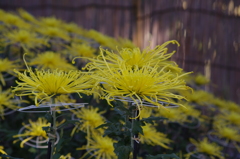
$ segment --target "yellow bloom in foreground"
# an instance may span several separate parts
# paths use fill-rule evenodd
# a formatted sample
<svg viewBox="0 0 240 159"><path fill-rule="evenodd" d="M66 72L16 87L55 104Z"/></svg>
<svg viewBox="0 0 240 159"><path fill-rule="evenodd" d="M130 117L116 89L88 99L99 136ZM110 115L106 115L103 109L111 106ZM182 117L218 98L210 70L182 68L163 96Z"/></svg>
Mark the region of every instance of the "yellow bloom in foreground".
<svg viewBox="0 0 240 159"><path fill-rule="evenodd" d="M89 79L89 74L83 73L79 71L72 71L66 72L59 70L40 70L42 71L36 70L34 73L29 67L28 70L25 70L24 73L19 73L21 72L15 70L15 71L18 75L20 81L16 81L18 85L14 88L13 92L19 92L18 96L23 96L34 95L35 97L35 104L37 105L39 104L38 99L42 100L40 102L46 98L50 98L54 96L62 94L79 93L83 93L87 94L92 92L91 91L87 89L92 89L92 82L90 78Z"/></svg>
<svg viewBox="0 0 240 159"><path fill-rule="evenodd" d="M190 139L190 142L194 145L196 146L196 150L195 151L190 153L186 155L186 159L190 158L191 155L195 153L204 153L212 157L219 157L220 159L224 159L224 158L221 153L222 147L221 147L214 143L210 143L207 139L208 138L204 138L202 141L198 142L196 140L192 139Z"/></svg>
<svg viewBox="0 0 240 159"><path fill-rule="evenodd" d="M89 131L93 132L94 131L99 131L99 129L94 129L97 127L103 124L104 124L105 121L102 115L101 114L105 113L103 112L99 112L99 110L100 109L91 107L87 108L83 108L75 110L71 110L76 117L80 119L78 125L77 123L71 134L72 135L77 131L81 130L85 132L89 133Z"/></svg>
<svg viewBox="0 0 240 159"><path fill-rule="evenodd" d="M77 148L77 150L87 150L87 152L80 158L83 159L86 155L91 154L91 156L89 158L95 157L95 159L117 159L117 157L115 153L114 152L114 145L113 147L114 141L110 138L106 136L104 137L100 136L102 135L97 134L93 134L93 135L92 139L89 138L87 139L89 144L88 146L80 148Z"/></svg>
<svg viewBox="0 0 240 159"><path fill-rule="evenodd" d="M7 154L3 149L5 148L2 146L0 146L0 153L3 154L7 155ZM0 158L1 158L1 157L0 156Z"/></svg>
<svg viewBox="0 0 240 159"><path fill-rule="evenodd" d="M173 77L171 72L165 72L164 69L159 71L158 67L150 68L146 66L142 67L141 69L136 67L134 69L130 67L123 66L118 68L110 68L107 64L108 69L101 70L95 75L92 76L111 89L102 89L106 93L102 95L108 102L111 106L110 101L114 101L114 98L129 97L137 104L139 110L143 103L143 100L159 107L163 106L160 101L173 104L182 105L173 101L172 98L179 99L186 99L180 95L174 94L174 91L179 90L187 90L190 88L185 85L185 82L181 78L183 75Z"/></svg>
<svg viewBox="0 0 240 159"><path fill-rule="evenodd" d="M0 115L2 118L4 114L4 110L7 108L9 108L13 110L17 109L17 105L16 107L17 102L13 99L11 99L15 96L11 93L11 90L9 89L5 91L2 91L2 87L0 85Z"/></svg>
<svg viewBox="0 0 240 159"><path fill-rule="evenodd" d="M0 59L0 81L4 87L6 85L5 81L3 77L2 73L7 73L11 74L13 73L13 69L16 69L17 66L13 63L15 62L10 61L7 59Z"/></svg>
<svg viewBox="0 0 240 159"><path fill-rule="evenodd" d="M40 69L52 69L69 70L76 70L76 68L71 64L67 62L65 58L62 58L60 54L50 51L46 51L46 52L39 54L34 58L30 61L29 65L34 66L32 65L37 65L37 68Z"/></svg>
<svg viewBox="0 0 240 159"><path fill-rule="evenodd" d="M25 143L30 140L36 137L41 137L47 139L48 139L48 137L46 131L43 130L42 127L46 127L50 126L50 124L46 119L42 118L37 118L39 119L35 122L34 122L30 119L29 121L30 125L27 125L23 123L24 126L27 130L22 134L18 134L13 136L14 138L21 137L28 137L22 141L21 142L20 147L23 147L24 143Z"/></svg>
<svg viewBox="0 0 240 159"><path fill-rule="evenodd" d="M169 149L171 148L166 145L168 144L173 141L171 141L171 140L167 138L167 135L157 131L154 126L150 125L151 124L147 124L141 128L143 128L143 134L145 135L140 135L140 139L141 143L143 143L148 144L153 146L158 145L167 149Z"/></svg>

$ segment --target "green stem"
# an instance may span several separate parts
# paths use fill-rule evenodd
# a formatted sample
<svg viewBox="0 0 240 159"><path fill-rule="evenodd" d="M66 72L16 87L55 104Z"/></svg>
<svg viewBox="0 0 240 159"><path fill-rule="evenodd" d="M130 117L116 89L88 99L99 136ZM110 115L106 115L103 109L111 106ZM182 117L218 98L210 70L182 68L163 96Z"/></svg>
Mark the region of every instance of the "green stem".
<svg viewBox="0 0 240 159"><path fill-rule="evenodd" d="M55 106L50 108L52 113L52 125L51 123L52 127L52 133L53 137L51 137L51 144L52 142L51 147L51 155L50 159L53 159L55 145L56 139L56 134L57 130L56 123L56 113L55 108L56 108ZM55 98L52 98L52 104L55 104Z"/></svg>

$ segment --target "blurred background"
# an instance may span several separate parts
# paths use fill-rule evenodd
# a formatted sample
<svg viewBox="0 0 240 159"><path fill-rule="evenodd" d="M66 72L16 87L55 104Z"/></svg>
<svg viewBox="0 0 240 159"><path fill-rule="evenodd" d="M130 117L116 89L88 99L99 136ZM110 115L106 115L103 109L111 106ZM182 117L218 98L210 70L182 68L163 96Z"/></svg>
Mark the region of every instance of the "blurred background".
<svg viewBox="0 0 240 159"><path fill-rule="evenodd" d="M212 92L217 96L240 103L240 55L239 51L240 43L240 0L145 0L0 0L0 9L13 12L20 8L24 9L36 17L55 16L68 22L74 22L86 29L94 29L102 33L116 38L119 37L127 38L131 40L142 49L148 46L154 47L168 40L177 40L181 45L175 54L172 58L181 67L186 71L200 72L210 79L212 84L205 87L205 89Z"/></svg>

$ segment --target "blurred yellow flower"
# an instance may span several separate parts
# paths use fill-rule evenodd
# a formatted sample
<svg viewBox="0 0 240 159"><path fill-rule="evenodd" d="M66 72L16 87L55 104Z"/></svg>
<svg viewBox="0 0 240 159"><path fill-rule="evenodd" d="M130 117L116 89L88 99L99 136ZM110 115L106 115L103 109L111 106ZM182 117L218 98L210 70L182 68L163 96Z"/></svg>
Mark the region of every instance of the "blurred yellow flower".
<svg viewBox="0 0 240 159"><path fill-rule="evenodd" d="M65 155L61 155L59 159L72 159L71 154L72 153L68 153L68 154L64 156Z"/></svg>
<svg viewBox="0 0 240 159"><path fill-rule="evenodd" d="M12 94L10 89L3 91L1 85L0 88L0 115L3 119L4 111L6 108L10 108L10 109L14 110L18 108L17 105L17 101L13 99L14 95Z"/></svg>
<svg viewBox="0 0 240 159"><path fill-rule="evenodd" d="M227 121L227 123L235 125L240 126L240 113L231 111L232 112L225 111L223 112L221 112L223 113L219 115L215 118L221 120L225 120L226 123Z"/></svg>
<svg viewBox="0 0 240 159"><path fill-rule="evenodd" d="M34 32L32 32L25 30L13 30L15 31L7 32L5 35L6 40L5 43L8 44L18 44L25 49L25 51L31 48L39 47L45 45L45 46L49 44L47 44L47 39L39 36Z"/></svg>
<svg viewBox="0 0 240 159"><path fill-rule="evenodd" d="M66 70L64 71L71 70L76 70L77 68L72 65L73 64L68 63L66 59L62 57L61 56L61 55L55 52L51 51L47 51L40 54L37 54L37 57L31 59L31 61L29 63L30 67L31 66L37 65L37 68L40 69L51 69L51 70L55 69Z"/></svg>
<svg viewBox="0 0 240 159"><path fill-rule="evenodd" d="M18 12L23 19L30 22L37 23L37 21L34 16L29 13L23 9L18 9Z"/></svg>
<svg viewBox="0 0 240 159"><path fill-rule="evenodd" d="M89 154L92 155L89 158L95 157L95 159L117 159L117 157L115 153L114 152L114 148L113 143L114 145L115 141L108 137L107 136L103 137L99 134L96 134L96 133L92 135L92 138L89 138L87 139L89 144L88 146L85 146L81 148L77 148L77 150L87 150L87 152L80 158L82 159Z"/></svg>
<svg viewBox="0 0 240 159"><path fill-rule="evenodd" d="M196 146L196 150L187 154L186 157L186 159L189 159L192 154L197 153L204 153L210 156L211 157L219 157L220 159L224 159L223 155L221 153L222 147L221 147L218 145L214 143L210 143L207 139L208 138L205 138L202 140L198 142L195 140L190 138L190 142L194 145Z"/></svg>
<svg viewBox="0 0 240 159"><path fill-rule="evenodd" d="M193 93L187 92L183 92L182 95L186 96L186 97L190 103L191 102L196 103L202 105L206 104L210 104L213 103L214 97L211 93L201 90L195 90L197 91L193 91Z"/></svg>
<svg viewBox="0 0 240 159"><path fill-rule="evenodd" d="M199 73L200 74L197 74L194 78L195 83L198 85L204 85L209 83L210 81L210 80L206 78L206 77Z"/></svg>
<svg viewBox="0 0 240 159"><path fill-rule="evenodd" d="M24 73L14 70L18 75L20 81L16 81L18 86L14 87L13 92L19 93L18 96L22 96L33 95L35 96L35 104L38 106L39 103L44 100L48 98L62 94L78 93L80 95L79 93L83 93L87 94L91 93L91 90L90 90L93 86L92 81L89 76L89 74L78 71L70 71L66 72L59 70L40 70L42 71L36 70L34 73L29 67L28 70L25 70ZM42 101L38 102L38 100L39 99Z"/></svg>
<svg viewBox="0 0 240 159"><path fill-rule="evenodd" d="M171 140L167 138L167 135L157 131L155 127L149 124L147 124L141 128L143 128L143 134L145 135L140 135L140 142L143 143L148 144L153 146L158 145L167 149L170 149L170 147L166 145L172 142Z"/></svg>
<svg viewBox="0 0 240 159"><path fill-rule="evenodd" d="M235 127L231 127L221 123L220 125L220 123L216 123L215 125L214 123L214 128L215 132L214 130L213 134L219 136L217 137L227 139L227 142L229 142L229 140L234 141L240 142L240 136L239 132L240 130Z"/></svg>
<svg viewBox="0 0 240 159"><path fill-rule="evenodd" d="M0 153L3 154L7 155L8 154L4 151L4 147L2 146L0 146ZM0 158L1 158L1 157L0 156Z"/></svg>
<svg viewBox="0 0 240 159"><path fill-rule="evenodd" d="M15 65L13 61L9 61L6 57L5 59L0 59L0 81L4 87L6 85L3 75L3 73L6 73L13 74L13 69L16 69L18 66L16 64Z"/></svg>
<svg viewBox="0 0 240 159"><path fill-rule="evenodd" d="M84 108L73 110L71 110L76 117L79 118L79 123L77 123L72 131L71 135L73 135L76 131L78 132L80 130L89 133L96 131L102 131L99 129L94 129L97 127L103 124L104 124L105 121L102 115L101 114L105 113L103 112L99 112L99 110L98 108L88 107L89 108Z"/></svg>
<svg viewBox="0 0 240 159"><path fill-rule="evenodd" d="M117 39L120 47L125 48L130 48L131 49L136 48L136 47L131 40L123 38L119 38Z"/></svg>
<svg viewBox="0 0 240 159"><path fill-rule="evenodd" d="M23 29L30 29L31 25L27 23L18 16L14 14L5 12L0 12L1 16L0 17L0 22L1 20L4 24L5 25L8 27L17 27Z"/></svg>
<svg viewBox="0 0 240 159"><path fill-rule="evenodd" d="M117 41L113 38L105 35L95 30L90 30L84 34L85 36L90 38L96 41L102 46L108 47L112 49L116 49L117 43Z"/></svg>
<svg viewBox="0 0 240 159"><path fill-rule="evenodd" d="M55 28L61 27L62 23L63 24L62 20L58 19L54 17L43 17L45 18L40 18L40 20L39 24L43 26L44 27L57 27Z"/></svg>
<svg viewBox="0 0 240 159"><path fill-rule="evenodd" d="M64 40L69 41L70 39L69 35L64 30L57 27L40 27L36 29L36 31L47 37L52 39L53 38L60 38Z"/></svg>
<svg viewBox="0 0 240 159"><path fill-rule="evenodd" d="M20 147L24 148L23 147L24 143L25 143L30 140L36 137L41 137L47 139L48 139L48 137L46 131L41 128L50 126L50 124L46 119L42 118L37 118L39 119L35 122L33 122L30 118L29 121L30 125L25 125L27 124L23 123L24 126L27 130L22 134L18 134L13 136L14 138L21 137L27 137L27 138L21 141ZM15 142L18 140L13 141Z"/></svg>
<svg viewBox="0 0 240 159"><path fill-rule="evenodd" d="M187 121L187 117L189 117L185 114L183 114L183 112L178 108L173 108L169 109L158 109L155 116L159 116L164 117L168 119L167 122L169 121L170 122L175 122L182 123Z"/></svg>
<svg viewBox="0 0 240 159"><path fill-rule="evenodd" d="M68 55L69 53L73 56L72 57L80 56L81 57L95 57L94 53L96 52L96 49L91 47L90 45L83 43L82 44L72 43L70 48L69 46L67 51Z"/></svg>

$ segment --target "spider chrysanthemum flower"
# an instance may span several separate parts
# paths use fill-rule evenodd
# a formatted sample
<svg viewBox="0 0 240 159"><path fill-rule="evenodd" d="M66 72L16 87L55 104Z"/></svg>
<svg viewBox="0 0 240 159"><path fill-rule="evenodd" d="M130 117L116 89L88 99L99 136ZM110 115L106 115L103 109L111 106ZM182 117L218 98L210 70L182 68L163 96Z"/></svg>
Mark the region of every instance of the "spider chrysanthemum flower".
<svg viewBox="0 0 240 159"><path fill-rule="evenodd" d="M179 99L177 100L185 99L183 96L175 94L174 91L179 90L186 90L191 89L185 85L185 81L180 78L184 75L177 75L173 77L171 72L165 72L163 67L159 72L159 66L152 67L144 66L141 68L136 67L134 68L123 65L118 68L111 68L107 65L108 69L99 70L99 72L91 77L95 78L108 87L102 90L106 93L102 95L108 102L111 105L110 101L112 101L117 97L129 97L137 105L139 110L142 106L144 101L148 102L159 107L163 106L160 101L177 105L183 105L173 101L172 98Z"/></svg>
<svg viewBox="0 0 240 159"><path fill-rule="evenodd" d="M10 89L3 91L1 85L0 88L0 115L3 119L4 111L7 108L14 110L18 108L16 105L17 103L17 101L13 99L14 95L12 94Z"/></svg>
<svg viewBox="0 0 240 159"><path fill-rule="evenodd" d="M105 121L102 115L101 114L105 113L103 112L99 112L99 109L97 108L90 107L88 108L83 108L75 110L72 110L73 114L75 114L76 117L79 118L79 122L75 127L73 130L71 135L77 131L81 130L88 133L90 132L97 131L100 129L94 129L97 127L103 124L104 124Z"/></svg>
<svg viewBox="0 0 240 159"><path fill-rule="evenodd" d="M167 149L171 148L170 147L166 145L168 144L173 141L171 141L171 140L167 138L167 135L157 131L155 127L149 124L147 124L141 128L143 128L143 134L145 135L140 135L140 142L143 143L148 144L153 146L158 145Z"/></svg>
<svg viewBox="0 0 240 159"><path fill-rule="evenodd" d="M19 92L18 96L23 96L34 95L35 97L35 104L37 105L39 104L38 99L43 100L48 98L48 99L57 95L63 94L78 93L83 93L88 94L92 91L88 89L91 89L93 86L92 81L89 77L89 74L78 71L69 71L67 72L59 70L37 70L34 72L29 67L28 69L24 71L24 73L15 70L15 71L18 75L20 81L17 81L17 85L18 86L14 87L13 92Z"/></svg>
<svg viewBox="0 0 240 159"><path fill-rule="evenodd" d="M167 60L176 52L174 51L168 54L168 48L165 47L170 43L174 44L178 44L179 45L177 41L173 40L171 41L165 42L164 44L156 46L155 48L151 50L152 49L146 48L146 49L142 51L138 48L122 48L118 53L114 53L110 51L100 48L100 55L96 58L98 59L89 59L89 60L93 61L86 65L86 68L90 69L96 69L97 67L104 68L106 67L105 61L107 61L109 66L112 67L118 67L118 63L123 63L127 66L135 67L136 66L140 68L146 65L150 65L148 66L153 67L157 64L161 67L166 67L166 65L168 69L174 70L178 72L182 72L182 69L177 66L175 62Z"/></svg>
<svg viewBox="0 0 240 159"><path fill-rule="evenodd" d="M36 65L38 69L58 69L67 71L68 70L76 70L76 68L71 64L67 62L65 58L61 57L61 55L57 53L51 51L47 51L43 53L37 55L37 57L31 59L31 61L29 63L30 66Z"/></svg>
<svg viewBox="0 0 240 159"><path fill-rule="evenodd" d="M3 73L7 73L11 74L13 73L13 69L17 68L18 66L16 64L15 65L13 61L9 61L8 59L0 59L0 83L1 81L2 85L6 86L4 85L6 84L3 76Z"/></svg>
<svg viewBox="0 0 240 159"><path fill-rule="evenodd" d="M18 44L25 49L28 49L42 46L43 45L48 45L47 43L47 39L45 38L39 37L35 32L31 32L26 30L14 30L16 31L12 31L5 34L6 42L8 44Z"/></svg>
<svg viewBox="0 0 240 159"><path fill-rule="evenodd" d="M45 130L43 130L43 127L47 127L51 125L50 124L46 119L42 118L38 118L38 120L34 122L30 119L29 122L31 124L27 125L24 122L23 124L24 126L27 130L22 134L18 134L13 136L14 138L21 137L27 137L27 138L21 141L20 147L24 147L22 146L28 141L36 137L41 137L45 139L49 139L48 138L47 134ZM17 141L16 139L15 143Z"/></svg>
<svg viewBox="0 0 240 159"><path fill-rule="evenodd" d="M192 139L190 139L190 142L194 145L196 146L196 150L187 154L186 157L186 159L189 159L192 154L197 153L204 153L210 156L211 157L219 157L220 159L224 159L224 158L221 153L222 147L221 147L214 143L209 142L207 138L204 138L202 141L198 142L196 140Z"/></svg>
<svg viewBox="0 0 240 159"><path fill-rule="evenodd" d="M88 146L85 146L81 148L77 148L77 150L87 150L87 152L80 158L82 159L89 154L91 154L91 156L89 158L95 157L97 159L117 159L117 157L115 153L114 152L114 148L113 144L116 143L112 139L106 136L104 137L101 135L95 133L92 137L87 139L89 144Z"/></svg>

